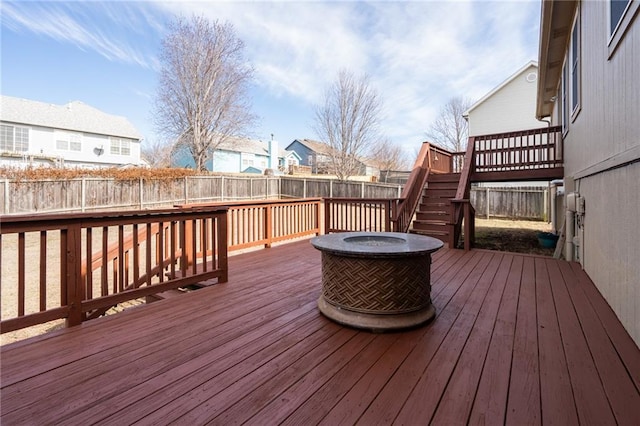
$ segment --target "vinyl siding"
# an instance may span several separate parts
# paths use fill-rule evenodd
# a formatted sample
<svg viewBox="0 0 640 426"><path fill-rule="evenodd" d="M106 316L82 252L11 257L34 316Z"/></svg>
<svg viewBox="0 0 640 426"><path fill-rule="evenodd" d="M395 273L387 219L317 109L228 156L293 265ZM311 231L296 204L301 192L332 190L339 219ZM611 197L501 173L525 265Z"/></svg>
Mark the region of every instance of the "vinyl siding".
<svg viewBox="0 0 640 426"><path fill-rule="evenodd" d="M640 223L637 218L640 210L640 152L640 27L637 16L610 58L608 45L607 2L581 2L582 47L581 52L581 109L569 126L564 145L565 155L565 176L575 180L575 187L585 199L586 205L583 226L578 234L581 239L580 260L584 268L618 316L635 341L640 346L640 263L637 258L640 247Z"/></svg>
<svg viewBox="0 0 640 426"><path fill-rule="evenodd" d="M546 123L538 121L535 116L537 81L528 82L526 78L529 73L533 72L537 73L537 67L532 65L523 71L511 81L469 112L469 135L473 136L520 130L539 128L547 126Z"/></svg>

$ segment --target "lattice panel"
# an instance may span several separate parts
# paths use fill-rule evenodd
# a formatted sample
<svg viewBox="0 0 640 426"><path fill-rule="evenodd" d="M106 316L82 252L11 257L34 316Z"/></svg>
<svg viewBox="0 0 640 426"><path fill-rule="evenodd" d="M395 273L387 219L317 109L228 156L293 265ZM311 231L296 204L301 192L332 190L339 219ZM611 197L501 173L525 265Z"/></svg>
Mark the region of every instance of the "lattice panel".
<svg viewBox="0 0 640 426"><path fill-rule="evenodd" d="M322 257L323 295L326 301L341 308L358 312L392 314L411 312L430 306L430 256L422 256L397 259L372 259L336 256L323 251Z"/></svg>

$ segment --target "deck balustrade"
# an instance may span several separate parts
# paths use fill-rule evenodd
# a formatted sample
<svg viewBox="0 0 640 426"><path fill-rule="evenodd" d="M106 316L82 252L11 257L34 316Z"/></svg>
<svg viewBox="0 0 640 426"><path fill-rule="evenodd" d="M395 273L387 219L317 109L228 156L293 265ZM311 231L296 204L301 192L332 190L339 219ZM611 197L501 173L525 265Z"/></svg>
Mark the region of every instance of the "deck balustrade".
<svg viewBox="0 0 640 426"><path fill-rule="evenodd" d="M10 309L2 311L1 331L4 333L63 318L69 326L103 315L110 308L122 302L213 279L227 282L227 252L260 246L267 247L282 240L320 234L320 199L300 200L278 200L230 203L223 205L184 205L171 209L114 213L87 213L3 217L0 229L0 264L3 269L2 281L3 295L15 294ZM26 300L39 299L38 310L29 309ZM5 274L5 268L15 267L16 274Z"/></svg>

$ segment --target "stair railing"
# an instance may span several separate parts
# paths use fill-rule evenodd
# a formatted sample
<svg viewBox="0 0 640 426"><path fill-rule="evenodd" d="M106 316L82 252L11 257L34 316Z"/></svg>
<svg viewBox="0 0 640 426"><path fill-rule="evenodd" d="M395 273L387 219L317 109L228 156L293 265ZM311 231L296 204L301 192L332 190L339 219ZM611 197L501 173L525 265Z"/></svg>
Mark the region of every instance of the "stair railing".
<svg viewBox="0 0 640 426"><path fill-rule="evenodd" d="M455 199L451 200L455 207L453 219L454 225L454 231L449 234L449 247L454 248L458 242L462 228L462 224L464 221L464 230L465 240L464 242L465 250L470 250L474 239L474 233L475 211L470 201L470 197L471 177L475 168L475 137L469 137L468 142Z"/></svg>
<svg viewBox="0 0 640 426"><path fill-rule="evenodd" d="M418 205L422 196L423 189L427 181L431 168L431 146L429 142L424 142L421 148L416 161L407 182L404 187L398 204L396 210L393 215L394 231L399 232L407 232Z"/></svg>

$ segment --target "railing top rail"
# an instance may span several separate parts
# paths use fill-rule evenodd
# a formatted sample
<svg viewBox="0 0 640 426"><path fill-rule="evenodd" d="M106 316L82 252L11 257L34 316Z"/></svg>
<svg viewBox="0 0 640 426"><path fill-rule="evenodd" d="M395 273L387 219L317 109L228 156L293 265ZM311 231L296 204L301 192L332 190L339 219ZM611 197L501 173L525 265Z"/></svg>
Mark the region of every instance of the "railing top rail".
<svg viewBox="0 0 640 426"><path fill-rule="evenodd" d="M147 223L172 220L177 218L184 219L200 217L204 214L208 214L228 211L228 206L210 206L194 209L186 209L174 208L168 209L119 211L87 213L67 213L20 215L1 216L0 234L6 234L27 231L60 229L72 226L88 227L105 226L114 226L124 224Z"/></svg>
<svg viewBox="0 0 640 426"><path fill-rule="evenodd" d="M452 155L456 153L436 145L430 143L430 149L433 151L440 153Z"/></svg>
<svg viewBox="0 0 640 426"><path fill-rule="evenodd" d="M177 204L173 205L177 208L188 209L215 207L233 207L251 205L264 205L287 204L302 203L315 202L319 202L323 199L319 197L312 198L307 198L285 199L287 200L279 199L255 200L231 201L227 201L204 203L197 203Z"/></svg>
<svg viewBox="0 0 640 426"><path fill-rule="evenodd" d="M326 197L322 200L331 201L357 202L364 202L362 203L371 202L379 202L396 201L404 199L402 198L371 198L349 197Z"/></svg>
<svg viewBox="0 0 640 426"><path fill-rule="evenodd" d="M505 132L489 134L473 136L476 140L498 138L507 136L511 136L529 134L537 134L552 133L557 132L562 130L561 126L552 126L548 127L544 127L532 129L521 130L517 130Z"/></svg>

